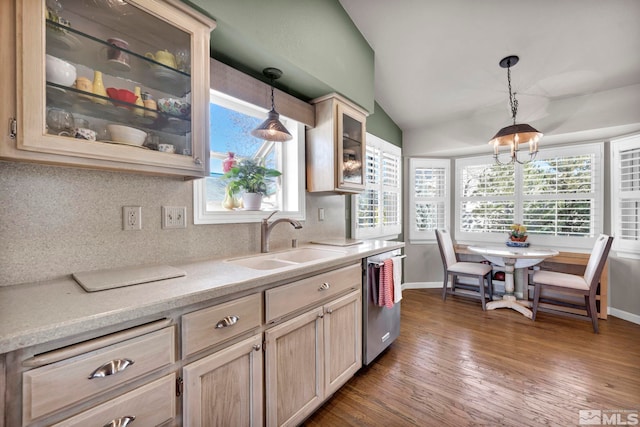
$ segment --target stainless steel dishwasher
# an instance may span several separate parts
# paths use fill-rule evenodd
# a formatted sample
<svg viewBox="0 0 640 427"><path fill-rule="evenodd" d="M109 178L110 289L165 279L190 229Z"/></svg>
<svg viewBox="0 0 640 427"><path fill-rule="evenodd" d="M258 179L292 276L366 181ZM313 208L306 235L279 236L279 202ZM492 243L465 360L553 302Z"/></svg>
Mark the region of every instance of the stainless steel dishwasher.
<svg viewBox="0 0 640 427"><path fill-rule="evenodd" d="M378 284L380 269L386 259L401 255L401 251L397 249L370 257L363 260L363 364L368 365L399 336L400 328L400 302L395 304L392 308L381 307L377 305L378 293Z"/></svg>

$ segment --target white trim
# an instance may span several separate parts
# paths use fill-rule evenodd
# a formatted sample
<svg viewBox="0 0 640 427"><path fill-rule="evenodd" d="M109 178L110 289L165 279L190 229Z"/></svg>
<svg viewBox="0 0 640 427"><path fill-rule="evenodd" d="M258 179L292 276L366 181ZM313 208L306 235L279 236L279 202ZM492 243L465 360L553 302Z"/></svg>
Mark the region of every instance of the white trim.
<svg viewBox="0 0 640 427"><path fill-rule="evenodd" d="M611 307L608 307L608 315L612 316L640 325L640 315L635 314Z"/></svg>
<svg viewBox="0 0 640 427"><path fill-rule="evenodd" d="M442 288L443 283L441 281L439 282L406 282L402 284L402 290L409 289L429 289Z"/></svg>

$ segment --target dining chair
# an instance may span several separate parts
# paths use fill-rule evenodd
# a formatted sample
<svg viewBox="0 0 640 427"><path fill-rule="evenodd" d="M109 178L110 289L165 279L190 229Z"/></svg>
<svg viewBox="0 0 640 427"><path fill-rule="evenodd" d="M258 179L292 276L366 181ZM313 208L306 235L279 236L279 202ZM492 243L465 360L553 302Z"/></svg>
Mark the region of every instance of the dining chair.
<svg viewBox="0 0 640 427"><path fill-rule="evenodd" d="M492 269L491 265L473 262L462 262L458 260L450 234L447 230L436 230L436 237L442 260L444 269L443 296L443 300L446 300L449 276L451 276L451 293L455 295L455 288L458 287L465 289L478 289L481 299L482 305L482 309L486 311L485 290L485 279L487 285L489 298L491 301L493 296L492 273ZM457 276L470 277L475 277L478 281L478 285L469 285L457 283Z"/></svg>
<svg viewBox="0 0 640 427"><path fill-rule="evenodd" d="M535 320L540 301L547 302L552 302L556 304L585 310L588 317L591 317L594 333L598 333L598 312L596 306L596 296L602 273L613 241L613 237L602 234L597 238L593 248L583 276L545 270L535 271L532 277L532 282L534 286L533 309L532 321ZM562 295L580 295L584 297L585 304L570 303L562 299ZM555 291L557 295L541 295L544 289Z"/></svg>

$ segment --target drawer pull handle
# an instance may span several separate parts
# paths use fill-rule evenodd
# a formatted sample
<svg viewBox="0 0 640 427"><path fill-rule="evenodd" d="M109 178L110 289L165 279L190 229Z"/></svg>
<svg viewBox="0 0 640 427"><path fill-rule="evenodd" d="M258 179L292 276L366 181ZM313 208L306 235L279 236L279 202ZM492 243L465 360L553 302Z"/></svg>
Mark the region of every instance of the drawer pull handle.
<svg viewBox="0 0 640 427"><path fill-rule="evenodd" d="M326 282L324 282L321 286L320 284L319 291L328 290L330 288L330 284Z"/></svg>
<svg viewBox="0 0 640 427"><path fill-rule="evenodd" d="M232 326L236 324L239 320L238 316L233 315L231 316L227 316L225 317L216 324L216 329L219 329Z"/></svg>
<svg viewBox="0 0 640 427"><path fill-rule="evenodd" d="M110 422L104 425L103 427L125 427L132 423L135 419L135 416L125 416L113 420Z"/></svg>
<svg viewBox="0 0 640 427"><path fill-rule="evenodd" d="M134 363L134 361L127 359L115 359L106 363L98 368L88 377L89 379L100 378L116 374L123 371L128 367Z"/></svg>

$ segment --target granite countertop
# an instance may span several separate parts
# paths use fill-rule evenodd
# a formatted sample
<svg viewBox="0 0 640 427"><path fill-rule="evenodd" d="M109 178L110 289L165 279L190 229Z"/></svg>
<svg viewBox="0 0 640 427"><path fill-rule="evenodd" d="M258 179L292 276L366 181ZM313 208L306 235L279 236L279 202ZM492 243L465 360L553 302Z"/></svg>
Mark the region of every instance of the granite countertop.
<svg viewBox="0 0 640 427"><path fill-rule="evenodd" d="M378 241L366 241L361 244L347 247L312 245L307 247L330 250L338 252L336 257L270 270L257 270L229 263L222 259L196 261L171 265L187 272L187 276L96 292L87 292L70 276L55 280L0 287L0 354L98 329L136 320L170 310L251 290L322 272L375 254L404 247L404 242Z"/></svg>

